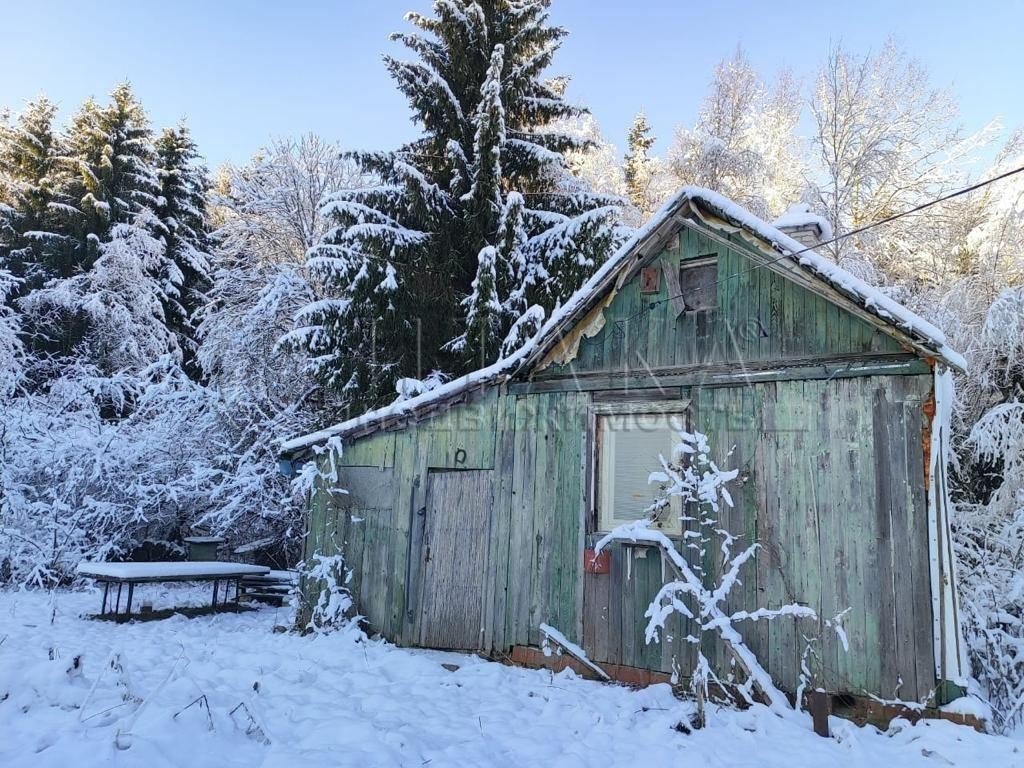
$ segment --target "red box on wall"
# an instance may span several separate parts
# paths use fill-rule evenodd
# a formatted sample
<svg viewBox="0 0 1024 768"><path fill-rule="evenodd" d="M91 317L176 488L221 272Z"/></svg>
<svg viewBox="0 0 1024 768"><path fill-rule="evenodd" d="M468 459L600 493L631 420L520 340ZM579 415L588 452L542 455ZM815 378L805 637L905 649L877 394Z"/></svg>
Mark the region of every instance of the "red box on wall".
<svg viewBox="0 0 1024 768"><path fill-rule="evenodd" d="M594 549L584 549L584 572L595 574L606 574L610 573L611 558L609 550L604 550L596 555Z"/></svg>

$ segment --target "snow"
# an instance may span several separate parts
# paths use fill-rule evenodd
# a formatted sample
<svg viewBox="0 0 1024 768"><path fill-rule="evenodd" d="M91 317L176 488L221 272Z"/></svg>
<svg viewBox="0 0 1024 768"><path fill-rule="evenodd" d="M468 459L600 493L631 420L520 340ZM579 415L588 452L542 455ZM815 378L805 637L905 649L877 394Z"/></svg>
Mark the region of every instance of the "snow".
<svg viewBox="0 0 1024 768"><path fill-rule="evenodd" d="M293 453L323 442L330 437L343 435L352 431L451 397L471 387L480 386L506 378L532 362L561 327L587 305L589 299L604 288L606 283L634 254L636 248L689 200L708 208L715 214L748 230L841 291L858 298L866 309L923 341L952 365L965 371L967 363L959 353L947 346L943 331L844 270L720 194L703 188L686 186L670 199L641 227L560 307L553 312L537 335L511 355L489 366L470 373L422 395L377 409L331 427L286 441L281 446L281 453Z"/></svg>
<svg viewBox="0 0 1024 768"><path fill-rule="evenodd" d="M800 768L813 766L934 768L942 766L1021 768L1024 758L1018 742L941 721L897 722L886 732L831 718L832 739L814 736L808 718L783 720L759 705L743 712L710 706L706 728L686 734L673 728L693 712L691 704L674 699L667 684L636 690L584 680L571 673L520 669L466 655L402 649L365 637L351 628L329 635L301 636L270 631L291 619L287 609L265 608L254 612L120 624L79 618L96 600L95 593L0 592L0 765L10 768L125 766L209 768L290 768L294 766L548 766L587 767L695 765L723 768ZM181 603L175 590L151 588L155 602Z"/></svg>
<svg viewBox="0 0 1024 768"><path fill-rule="evenodd" d="M977 696L970 695L960 697L941 707L941 711L955 714L972 716L989 723L992 719L992 709L987 703Z"/></svg>
<svg viewBox="0 0 1024 768"><path fill-rule="evenodd" d="M77 572L80 576L124 580L166 578L171 579L196 577L262 575L269 573L270 568L241 563L213 561L181 561L179 562L135 562L129 563L83 562L78 565Z"/></svg>
<svg viewBox="0 0 1024 768"><path fill-rule="evenodd" d="M772 222L773 227L780 230L787 228L800 228L810 226L817 226L822 240L831 240L834 236L832 228L828 220L812 211L808 203L797 203L792 205L779 217Z"/></svg>

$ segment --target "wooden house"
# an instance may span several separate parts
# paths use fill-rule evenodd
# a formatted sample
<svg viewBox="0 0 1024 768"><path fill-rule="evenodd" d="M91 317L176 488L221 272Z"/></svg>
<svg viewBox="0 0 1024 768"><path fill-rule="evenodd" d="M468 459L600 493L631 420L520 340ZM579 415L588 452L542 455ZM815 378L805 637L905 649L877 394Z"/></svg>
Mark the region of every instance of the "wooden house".
<svg viewBox="0 0 1024 768"><path fill-rule="evenodd" d="M644 643L645 610L667 574L659 549L614 544L606 561L584 557L602 531L640 516L653 494L646 477L672 445L671 417L708 435L719 463L741 470L723 521L731 531L763 545L730 598L733 609L801 602L817 610L819 621L783 619L741 627L747 642L782 689L795 692L809 637L817 684L836 694L940 702L955 695L965 667L957 615L945 472L952 369L965 365L936 328L717 193L687 187L671 200L550 319L534 341L506 360L416 397L284 444L286 461L338 461L337 482L323 482L310 501L306 553L343 553L352 575L349 587L372 630L401 645L478 651L500 658L541 662L539 625L546 622L583 647L588 657L627 681L659 680L676 668L684 678L696 654L680 621L662 644ZM828 620L843 612L848 652ZM337 437L342 455L332 458L321 447ZM728 657L709 650L724 673ZM679 525L668 520L663 530L679 536Z"/></svg>

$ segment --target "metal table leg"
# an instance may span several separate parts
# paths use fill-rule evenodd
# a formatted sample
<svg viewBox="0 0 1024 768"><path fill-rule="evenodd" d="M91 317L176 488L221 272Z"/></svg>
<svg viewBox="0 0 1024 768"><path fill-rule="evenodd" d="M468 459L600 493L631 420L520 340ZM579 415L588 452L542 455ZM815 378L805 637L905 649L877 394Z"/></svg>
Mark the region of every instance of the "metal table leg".
<svg viewBox="0 0 1024 768"><path fill-rule="evenodd" d="M106 614L107 604L109 589L110 581L104 582L103 598L100 616L104 616Z"/></svg>

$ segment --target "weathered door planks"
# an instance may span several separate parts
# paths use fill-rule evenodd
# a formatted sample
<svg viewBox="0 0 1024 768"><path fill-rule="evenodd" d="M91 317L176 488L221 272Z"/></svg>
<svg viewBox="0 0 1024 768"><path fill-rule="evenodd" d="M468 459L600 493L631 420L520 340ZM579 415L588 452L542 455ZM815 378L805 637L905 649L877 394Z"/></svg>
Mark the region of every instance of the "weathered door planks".
<svg viewBox="0 0 1024 768"><path fill-rule="evenodd" d="M483 636L486 547L480 545L488 536L491 514L493 470L456 470L452 471L431 471L427 474L425 534L421 551L423 563L420 645L433 648L474 650L482 647Z"/></svg>

